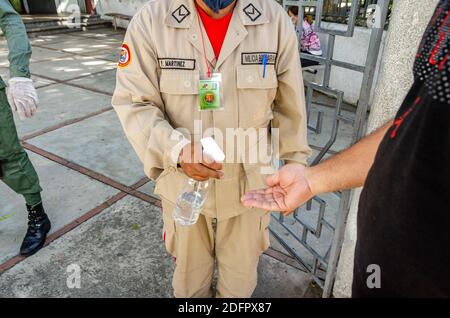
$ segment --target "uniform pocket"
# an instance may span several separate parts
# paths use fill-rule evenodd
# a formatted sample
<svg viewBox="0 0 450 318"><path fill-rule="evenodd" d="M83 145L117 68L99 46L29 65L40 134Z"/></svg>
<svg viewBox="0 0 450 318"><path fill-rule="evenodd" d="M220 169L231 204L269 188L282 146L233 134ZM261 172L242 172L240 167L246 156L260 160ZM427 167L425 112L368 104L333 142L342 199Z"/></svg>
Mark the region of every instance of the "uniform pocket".
<svg viewBox="0 0 450 318"><path fill-rule="evenodd" d="M3 87L0 91L0 160L9 158L23 151L21 146L17 135L16 128L12 111L7 99L6 92Z"/></svg>
<svg viewBox="0 0 450 318"><path fill-rule="evenodd" d="M181 193L183 185L186 179L184 173L175 169L169 168L165 170L162 173L155 182L155 188L154 193L162 198L163 202L165 201L172 204L175 204L179 194Z"/></svg>
<svg viewBox="0 0 450 318"><path fill-rule="evenodd" d="M187 71L165 70L161 70L160 81L160 89L161 93L171 94L178 95L197 95L199 90L199 72L195 70L193 71Z"/></svg>
<svg viewBox="0 0 450 318"><path fill-rule="evenodd" d="M176 127L183 127L189 129L193 128L193 124L196 112L199 108L198 96L199 90L199 82L200 78L198 70L191 71L183 70L161 70L160 79L160 88L161 96L164 102L166 115L167 115L172 125Z"/></svg>
<svg viewBox="0 0 450 318"><path fill-rule="evenodd" d="M264 67L263 65L241 65L237 67L237 85L239 108L239 124L240 128L261 127L265 126L272 118L272 105L277 93L278 82L276 73L273 65L267 65L265 77L263 77Z"/></svg>
<svg viewBox="0 0 450 318"><path fill-rule="evenodd" d="M166 250L174 257L176 257L176 226L172 216L172 213L175 206L168 202L162 202L163 210L163 224L164 222L163 229L163 239L165 243Z"/></svg>

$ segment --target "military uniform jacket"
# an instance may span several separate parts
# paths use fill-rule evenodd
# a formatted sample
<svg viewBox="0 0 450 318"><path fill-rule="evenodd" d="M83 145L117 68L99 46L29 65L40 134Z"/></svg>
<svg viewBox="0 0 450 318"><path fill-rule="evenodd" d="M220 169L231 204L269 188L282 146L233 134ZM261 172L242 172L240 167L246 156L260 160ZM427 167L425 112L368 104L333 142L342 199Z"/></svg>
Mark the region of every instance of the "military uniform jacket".
<svg viewBox="0 0 450 318"><path fill-rule="evenodd" d="M174 204L181 190L186 177L177 166L177 155L185 143L197 137L196 122L201 121L203 134L212 129L221 130L224 141L216 133L212 133L227 155L227 160L224 166L225 179L212 181L203 213L220 220L235 216L249 210L241 205L240 196L247 191L265 186L263 173L270 171L271 160L250 160L251 154L266 152L271 155L274 136L279 140L279 159L305 164L310 152L307 142L307 134L304 92L296 33L291 21L281 6L274 1L262 0L238 0L230 24L220 55L217 60L196 10L194 0L154 0L148 2L133 18L126 33L117 74L117 84L113 99L113 104L128 138L144 165L145 173L156 182L155 193ZM210 112L199 112L199 78L207 73L207 62L216 73L222 73L224 110ZM243 152L236 149L239 142L232 143L226 132L227 129L238 129L245 135L251 129L258 129L257 142L246 142ZM269 127L277 129L277 135L259 133ZM229 160L229 155L232 150L235 160ZM263 56L267 62L264 73ZM258 147L261 143L269 146Z"/></svg>

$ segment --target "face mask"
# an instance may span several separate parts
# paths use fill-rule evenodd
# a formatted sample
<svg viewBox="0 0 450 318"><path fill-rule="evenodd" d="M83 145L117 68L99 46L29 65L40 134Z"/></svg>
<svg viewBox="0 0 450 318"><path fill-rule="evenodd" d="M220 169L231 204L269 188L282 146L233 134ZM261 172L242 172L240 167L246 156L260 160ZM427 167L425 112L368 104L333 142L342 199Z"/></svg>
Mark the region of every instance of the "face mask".
<svg viewBox="0 0 450 318"><path fill-rule="evenodd" d="M216 13L219 13L219 10L227 7L235 0L203 0L204 3Z"/></svg>

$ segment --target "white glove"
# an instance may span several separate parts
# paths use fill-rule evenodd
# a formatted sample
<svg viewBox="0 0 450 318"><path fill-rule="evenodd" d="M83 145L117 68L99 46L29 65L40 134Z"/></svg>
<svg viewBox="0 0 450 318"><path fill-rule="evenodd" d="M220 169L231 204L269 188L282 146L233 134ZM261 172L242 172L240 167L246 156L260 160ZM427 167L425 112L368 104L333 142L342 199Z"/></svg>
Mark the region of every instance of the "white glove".
<svg viewBox="0 0 450 318"><path fill-rule="evenodd" d="M31 117L35 114L37 109L38 99L37 93L34 87L31 79L23 77L13 77L8 82L9 86L7 92L7 96L9 104L13 111L17 112L21 120L24 120Z"/></svg>

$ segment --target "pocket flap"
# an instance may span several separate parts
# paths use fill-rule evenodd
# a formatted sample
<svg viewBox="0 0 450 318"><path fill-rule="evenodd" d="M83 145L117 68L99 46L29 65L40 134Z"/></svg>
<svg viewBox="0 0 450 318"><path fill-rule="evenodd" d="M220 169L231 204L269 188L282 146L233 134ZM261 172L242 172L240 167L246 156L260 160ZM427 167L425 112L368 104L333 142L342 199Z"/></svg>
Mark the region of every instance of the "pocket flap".
<svg viewBox="0 0 450 318"><path fill-rule="evenodd" d="M275 69L273 65L267 65L265 77L263 78L264 69L264 65L241 65L237 67L237 89L270 89L278 87L278 82L276 73Z"/></svg>
<svg viewBox="0 0 450 318"><path fill-rule="evenodd" d="M162 93L184 95L197 95L199 91L199 79L200 79L198 71L189 71L181 70L183 71L171 70L162 70L160 77L160 90Z"/></svg>

